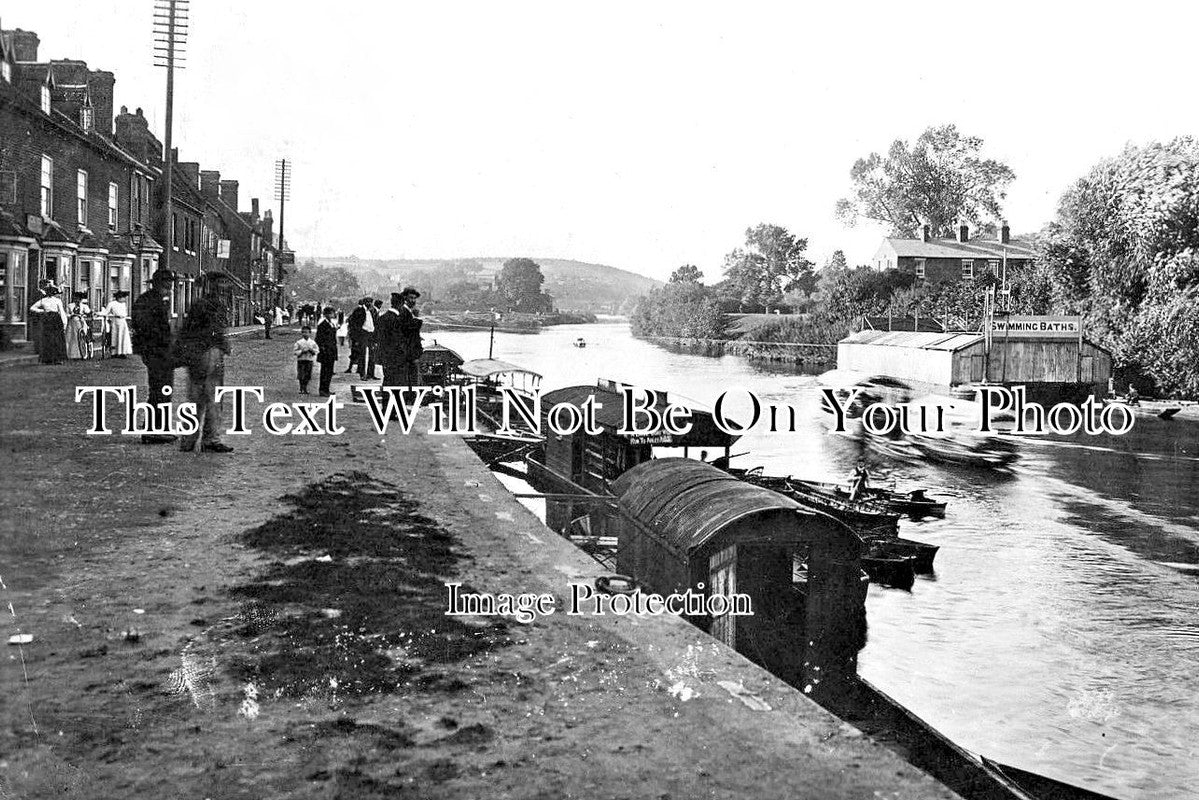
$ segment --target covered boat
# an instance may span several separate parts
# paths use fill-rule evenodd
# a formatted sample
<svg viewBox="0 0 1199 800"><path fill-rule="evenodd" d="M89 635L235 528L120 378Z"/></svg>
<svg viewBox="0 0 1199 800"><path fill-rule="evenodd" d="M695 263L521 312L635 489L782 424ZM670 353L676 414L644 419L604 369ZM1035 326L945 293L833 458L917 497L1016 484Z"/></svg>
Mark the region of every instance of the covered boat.
<svg viewBox="0 0 1199 800"><path fill-rule="evenodd" d="M865 643L865 587L860 577L861 540L845 525L777 493L744 482L704 462L683 458L663 458L642 463L617 478L611 486L618 499L618 517L614 524L619 542L617 570L635 579L644 591L667 595L691 591L703 595L748 596L753 615L691 615L689 620L752 660L818 698L835 693L855 676L857 653Z"/></svg>

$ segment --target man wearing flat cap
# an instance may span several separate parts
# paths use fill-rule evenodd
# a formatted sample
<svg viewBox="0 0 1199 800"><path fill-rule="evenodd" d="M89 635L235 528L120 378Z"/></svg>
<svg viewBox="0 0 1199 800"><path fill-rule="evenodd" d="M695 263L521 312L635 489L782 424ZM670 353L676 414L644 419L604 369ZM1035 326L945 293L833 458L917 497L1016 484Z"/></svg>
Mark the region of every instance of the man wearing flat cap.
<svg viewBox="0 0 1199 800"><path fill-rule="evenodd" d="M153 406L170 403L168 388L173 382L174 366L171 359L172 341L172 332L170 323L169 298L174 285L175 275L172 271L159 269L151 276L151 288L139 296L133 305L131 319L133 352L140 356L147 369L149 397L148 402ZM142 442L148 444L172 442L176 437L170 435L151 434L142 436ZM167 420L162 419L161 423L165 425Z"/></svg>
<svg viewBox="0 0 1199 800"><path fill-rule="evenodd" d="M423 352L420 333L423 323L415 306L419 293L414 287L406 287L400 292L391 294L391 307L380 316L376 329L378 359L383 368L382 386L386 387L395 386L410 387L420 385L419 360Z"/></svg>

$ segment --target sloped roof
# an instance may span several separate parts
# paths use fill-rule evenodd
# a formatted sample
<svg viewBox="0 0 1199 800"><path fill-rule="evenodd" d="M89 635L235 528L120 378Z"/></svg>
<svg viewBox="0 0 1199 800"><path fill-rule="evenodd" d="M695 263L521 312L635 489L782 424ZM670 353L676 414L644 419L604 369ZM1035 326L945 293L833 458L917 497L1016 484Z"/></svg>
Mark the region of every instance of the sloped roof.
<svg viewBox="0 0 1199 800"><path fill-rule="evenodd" d="M842 339L840 343L853 344L864 344L944 351L956 351L964 349L983 341L985 337L982 333L968 332L905 332L864 330Z"/></svg>
<svg viewBox="0 0 1199 800"><path fill-rule="evenodd" d="M1011 238L1008 244L1003 244L996 240L971 240L963 243L953 239L933 239L927 242L917 239L886 237L886 241L899 257L986 259L1003 259L1005 250L1008 259L1036 259L1036 254L1032 242L1021 238Z"/></svg>

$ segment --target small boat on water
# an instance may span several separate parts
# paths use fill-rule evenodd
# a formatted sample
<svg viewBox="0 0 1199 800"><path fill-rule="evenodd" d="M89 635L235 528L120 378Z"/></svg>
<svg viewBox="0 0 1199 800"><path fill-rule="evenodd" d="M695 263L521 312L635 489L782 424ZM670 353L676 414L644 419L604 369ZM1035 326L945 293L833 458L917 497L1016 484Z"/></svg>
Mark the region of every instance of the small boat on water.
<svg viewBox="0 0 1199 800"><path fill-rule="evenodd" d="M860 534L891 535L897 534L899 515L886 508L885 504L871 500L850 501L847 497L841 497L835 492L815 487L788 477L762 475L760 469L739 470L729 469L730 474L754 484L776 491L804 504L825 512L847 524Z"/></svg>
<svg viewBox="0 0 1199 800"><path fill-rule="evenodd" d="M910 590L914 584L916 572L914 557L894 554L888 554L882 547L873 547L861 557L861 568L867 575L870 581L882 585L905 590Z"/></svg>
<svg viewBox="0 0 1199 800"><path fill-rule="evenodd" d="M947 503L925 496L923 490L915 490L908 492L901 492L878 487L870 487L865 490L866 499L885 505L892 512L914 516L931 516L944 517ZM793 483L799 483L821 491L834 493L839 497L849 500L850 490L846 485L797 479L792 479Z"/></svg>
<svg viewBox="0 0 1199 800"><path fill-rule="evenodd" d="M587 346L586 340L583 337L579 337L574 340L573 345L574 346L579 348L583 348Z"/></svg>
<svg viewBox="0 0 1199 800"><path fill-rule="evenodd" d="M948 432L940 434L914 434L907 437L915 448L920 451L927 460L956 465L1003 470L1010 467L1020 456L1013 441L994 436L980 436Z"/></svg>
<svg viewBox="0 0 1199 800"><path fill-rule="evenodd" d="M1155 416L1164 420L1170 420L1183 410L1183 404L1167 401L1138 399L1131 401L1126 396L1104 398L1103 405L1117 405L1122 406L1138 414Z"/></svg>

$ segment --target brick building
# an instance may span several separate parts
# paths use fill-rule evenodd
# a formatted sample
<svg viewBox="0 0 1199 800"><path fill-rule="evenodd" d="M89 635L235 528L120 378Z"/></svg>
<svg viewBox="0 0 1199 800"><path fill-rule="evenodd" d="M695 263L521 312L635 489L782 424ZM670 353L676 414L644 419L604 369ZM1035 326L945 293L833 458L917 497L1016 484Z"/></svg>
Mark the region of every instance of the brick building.
<svg viewBox="0 0 1199 800"><path fill-rule="evenodd" d="M42 296L41 286L48 281L60 286L68 300L71 291L86 292L94 309L102 308L119 288L135 296L148 287L150 276L164 260L178 276L170 304L176 322L201 292L218 291L231 311L232 324L247 324L252 306L281 304L282 273L269 210L260 217L256 198L249 213L238 210L238 181L221 180L219 172L202 170L199 162L180 162L174 151L170 219L165 215L164 150L140 108L131 113L123 106L114 118L114 75L73 59L38 61L39 38L33 31L0 30L0 323L14 340L27 338L28 307Z"/></svg>
<svg viewBox="0 0 1199 800"><path fill-rule="evenodd" d="M932 238L928 224L921 226L921 238L909 239L890 236L884 239L872 262L877 270L895 269L915 275L918 279L933 282L956 281L991 274L1001 277L1005 266L1010 271L1030 265L1036 258L1034 246L1030 240L1010 236L1010 228L1003 223L996 239L972 239L967 224L959 226L957 238Z"/></svg>
<svg viewBox="0 0 1199 800"><path fill-rule="evenodd" d="M94 308L103 306L117 289L139 292L143 277L156 268L161 248L150 232L151 194L159 173L116 144L112 136L113 74L90 69L78 60L38 61L39 38L34 32L18 30L0 32L0 186L0 321L13 339L25 339L28 307L41 297L40 285L47 280L61 287L68 300L70 292L85 292Z"/></svg>

